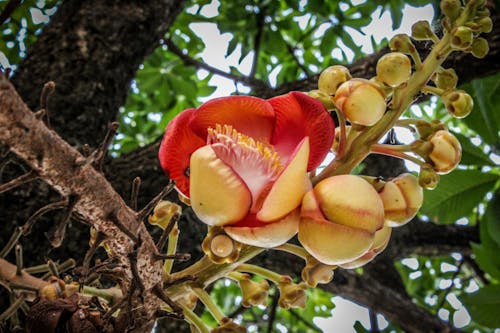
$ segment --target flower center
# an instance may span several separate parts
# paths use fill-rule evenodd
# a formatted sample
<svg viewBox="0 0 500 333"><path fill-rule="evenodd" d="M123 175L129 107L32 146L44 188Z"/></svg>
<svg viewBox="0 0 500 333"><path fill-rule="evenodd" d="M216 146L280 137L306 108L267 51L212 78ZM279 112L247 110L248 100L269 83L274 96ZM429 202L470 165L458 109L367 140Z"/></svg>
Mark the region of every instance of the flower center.
<svg viewBox="0 0 500 333"><path fill-rule="evenodd" d="M252 194L253 201L251 211L253 212L260 209L263 199L272 184L281 172L283 168L278 154L275 150L273 146L257 141L252 138L240 133L231 126L227 125L222 126L216 123L215 129L211 128L208 129L207 144L210 144L216 155L236 172L246 184Z"/></svg>

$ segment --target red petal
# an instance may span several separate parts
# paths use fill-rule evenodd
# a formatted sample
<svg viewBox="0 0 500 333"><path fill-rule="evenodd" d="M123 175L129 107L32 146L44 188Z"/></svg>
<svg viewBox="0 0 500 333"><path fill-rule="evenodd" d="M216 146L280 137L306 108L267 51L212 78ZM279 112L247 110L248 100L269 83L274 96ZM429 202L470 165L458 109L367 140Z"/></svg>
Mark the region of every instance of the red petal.
<svg viewBox="0 0 500 333"><path fill-rule="evenodd" d="M189 109L184 111L174 118L168 125L159 150L159 158L162 169L167 173L172 180L174 180L179 191L187 197L189 197L189 167L191 154L200 147L206 144L206 140L199 137L191 130L188 124L195 110L196 109Z"/></svg>
<svg viewBox="0 0 500 333"><path fill-rule="evenodd" d="M323 160L331 147L334 137L335 126L331 117L320 102L300 92L291 92L291 93L270 99L269 102L275 110L276 116L275 128L271 142L282 156L288 158L302 139L308 135L310 139L310 152L308 166L308 171L317 167Z"/></svg>
<svg viewBox="0 0 500 333"><path fill-rule="evenodd" d="M230 125L239 132L262 142L269 142L271 138L274 121L274 112L270 104L266 101L257 97L245 96L231 96L214 99L205 103L196 110L196 113L191 122L191 127L198 136L206 138L208 127L215 128L215 124L226 125Z"/></svg>

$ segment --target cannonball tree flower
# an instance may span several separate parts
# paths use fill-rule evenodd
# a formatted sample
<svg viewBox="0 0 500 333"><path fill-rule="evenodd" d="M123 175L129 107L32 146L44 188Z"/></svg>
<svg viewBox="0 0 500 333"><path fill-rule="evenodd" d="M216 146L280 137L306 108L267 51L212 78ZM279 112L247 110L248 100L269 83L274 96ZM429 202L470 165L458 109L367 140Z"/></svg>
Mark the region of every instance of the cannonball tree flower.
<svg viewBox="0 0 500 333"><path fill-rule="evenodd" d="M167 128L159 152L160 164L171 179L175 180L178 191L190 199L193 210L201 221L212 226L222 226L227 234L239 242L262 247L274 247L286 242L297 232L300 217L299 208L303 195L311 187L307 174L321 163L331 146L334 134L333 121L321 103L299 91L266 100L248 96L233 96L214 99L195 109L186 110L173 119Z"/></svg>

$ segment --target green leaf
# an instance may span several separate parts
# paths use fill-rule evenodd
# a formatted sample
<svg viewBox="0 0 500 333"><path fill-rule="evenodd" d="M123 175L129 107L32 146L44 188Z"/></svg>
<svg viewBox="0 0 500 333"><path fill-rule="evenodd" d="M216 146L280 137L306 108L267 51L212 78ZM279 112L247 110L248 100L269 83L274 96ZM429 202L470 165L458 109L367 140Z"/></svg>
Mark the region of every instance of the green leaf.
<svg viewBox="0 0 500 333"><path fill-rule="evenodd" d="M480 148L472 144L470 137L465 136L459 133L454 133L460 143L462 147L462 156L460 164L464 165L487 166L494 166L495 164Z"/></svg>
<svg viewBox="0 0 500 333"><path fill-rule="evenodd" d="M493 145L499 149L500 149L500 138L498 134L500 130L500 114L499 110L500 100L500 73L486 78L474 80L470 83L461 87L463 89L470 93L474 100L474 109L470 115L462 120L468 125L468 126L479 134L483 138L486 143Z"/></svg>
<svg viewBox="0 0 500 333"><path fill-rule="evenodd" d="M498 314L500 307L500 285L489 285L482 288L478 291L472 294L461 294L460 299L471 315L473 321L482 325L492 328L496 328L500 327L500 317Z"/></svg>
<svg viewBox="0 0 500 333"><path fill-rule="evenodd" d="M491 173L485 173L475 170L456 170L450 174L442 176L437 189L432 191L426 190L424 196L424 202L421 211L423 214L440 223L452 223L462 217L469 215L472 210L482 201L486 193L491 190L500 177Z"/></svg>

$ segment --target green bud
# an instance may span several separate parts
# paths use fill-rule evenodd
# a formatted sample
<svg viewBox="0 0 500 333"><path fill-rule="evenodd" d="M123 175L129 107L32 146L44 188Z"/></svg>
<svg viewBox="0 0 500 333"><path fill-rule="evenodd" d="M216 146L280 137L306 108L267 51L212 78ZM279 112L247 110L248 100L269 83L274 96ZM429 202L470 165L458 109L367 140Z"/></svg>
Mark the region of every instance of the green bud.
<svg viewBox="0 0 500 333"><path fill-rule="evenodd" d="M331 110L335 107L332 99L331 96L320 90L312 90L307 93L309 97L311 97L316 99L322 103L327 110Z"/></svg>
<svg viewBox="0 0 500 333"><path fill-rule="evenodd" d="M450 20L454 21L460 15L461 9L461 5L460 0L442 0L440 4L441 11L443 12L445 16L447 16Z"/></svg>
<svg viewBox="0 0 500 333"><path fill-rule="evenodd" d="M350 71L345 67L340 65L334 65L336 66L331 66L322 71L318 80L318 88L323 92L329 95L334 95L340 85L345 82L351 79Z"/></svg>
<svg viewBox="0 0 500 333"><path fill-rule="evenodd" d="M476 22L480 27L481 32L486 33L488 33L492 31L493 26L492 19L489 17L483 17L476 21Z"/></svg>
<svg viewBox="0 0 500 333"><path fill-rule="evenodd" d="M411 72L411 63L409 58L405 54L398 52L392 52L386 54L379 59L377 63L376 70L377 76L380 81L387 85L392 87L396 87L405 82L410 78Z"/></svg>
<svg viewBox="0 0 500 333"><path fill-rule="evenodd" d="M478 9L476 13L476 17L479 18L488 17L492 16L489 14L491 14L488 8L481 8L483 9Z"/></svg>
<svg viewBox="0 0 500 333"><path fill-rule="evenodd" d="M426 163L421 166L418 181L420 186L423 188L431 190L436 188L437 184L438 186L440 176L435 172L431 165L430 165Z"/></svg>
<svg viewBox="0 0 500 333"><path fill-rule="evenodd" d="M434 81L437 87L444 90L453 89L456 87L458 81L458 77L454 69L452 68L448 68L450 69L442 69L437 72L436 73L434 77Z"/></svg>
<svg viewBox="0 0 500 333"><path fill-rule="evenodd" d="M396 51L401 52L406 54L410 54L416 51L416 49L414 45L406 34L397 34L390 40L389 44L391 51Z"/></svg>
<svg viewBox="0 0 500 333"><path fill-rule="evenodd" d="M473 108L473 100L471 96L461 89L456 91L450 91L442 95L442 100L448 111L451 115L457 118L463 118L470 114Z"/></svg>
<svg viewBox="0 0 500 333"><path fill-rule="evenodd" d="M488 54L489 50L489 46L487 40L481 37L479 37L474 40L471 47L471 51L473 56L480 59L485 57Z"/></svg>
<svg viewBox="0 0 500 333"><path fill-rule="evenodd" d="M469 28L464 26L460 26L455 29L452 34L451 45L454 49L464 50L470 47L473 41L473 33L472 29Z"/></svg>
<svg viewBox="0 0 500 333"><path fill-rule="evenodd" d="M428 21L423 20L417 22L412 25L412 37L416 40L428 40L432 39L435 35L432 30Z"/></svg>

